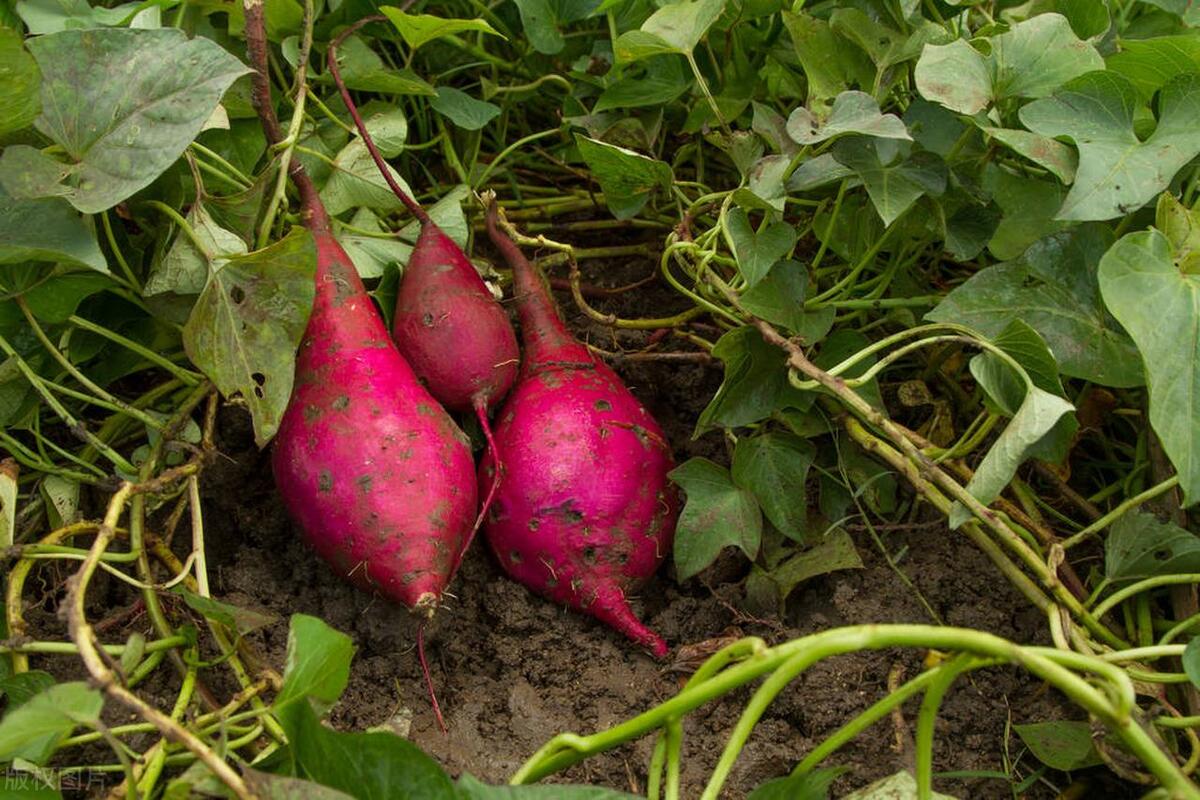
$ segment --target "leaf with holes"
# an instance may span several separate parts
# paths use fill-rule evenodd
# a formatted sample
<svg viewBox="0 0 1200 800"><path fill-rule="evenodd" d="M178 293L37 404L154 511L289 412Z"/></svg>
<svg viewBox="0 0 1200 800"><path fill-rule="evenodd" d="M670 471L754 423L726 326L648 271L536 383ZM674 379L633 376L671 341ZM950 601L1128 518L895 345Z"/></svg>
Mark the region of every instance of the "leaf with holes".
<svg viewBox="0 0 1200 800"><path fill-rule="evenodd" d="M1160 521L1149 513L1133 510L1124 514L1111 525L1105 543L1105 577L1112 582L1149 578L1158 575L1200 572L1200 537L1172 523Z"/></svg>
<svg viewBox="0 0 1200 800"><path fill-rule="evenodd" d="M78 210L89 213L102 212L146 186L172 165L202 128L232 82L250 71L218 44L201 36L190 40L182 31L171 28L152 30L117 29L69 30L31 39L27 45L42 72L42 112L35 126L64 150L73 165L67 198Z"/></svg>
<svg viewBox="0 0 1200 800"><path fill-rule="evenodd" d="M313 300L316 257L312 236L298 229L284 239L263 250L232 258L212 273L183 330L184 347L189 357L226 396L241 394L251 412L257 444L262 447L276 431L291 394L296 350L305 328Z"/></svg>

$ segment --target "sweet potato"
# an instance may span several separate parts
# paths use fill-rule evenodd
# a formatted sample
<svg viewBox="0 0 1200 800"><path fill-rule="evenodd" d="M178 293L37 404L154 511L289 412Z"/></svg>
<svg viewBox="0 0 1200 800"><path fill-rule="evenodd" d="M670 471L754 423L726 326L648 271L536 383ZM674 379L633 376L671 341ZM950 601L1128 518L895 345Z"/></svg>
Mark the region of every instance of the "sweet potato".
<svg viewBox="0 0 1200 800"><path fill-rule="evenodd" d="M524 353L517 384L500 412L495 433L499 449L505 454L507 473L484 525L485 537L502 567L511 577L544 596L599 619L662 658L668 652L665 641L635 618L626 597L650 578L670 551L679 501L666 475L673 466L671 451L658 424L613 371L567 332L538 273L497 225L498 210L492 202L487 218L489 236L512 268ZM494 464L486 457L479 470L481 488L492 483Z"/></svg>

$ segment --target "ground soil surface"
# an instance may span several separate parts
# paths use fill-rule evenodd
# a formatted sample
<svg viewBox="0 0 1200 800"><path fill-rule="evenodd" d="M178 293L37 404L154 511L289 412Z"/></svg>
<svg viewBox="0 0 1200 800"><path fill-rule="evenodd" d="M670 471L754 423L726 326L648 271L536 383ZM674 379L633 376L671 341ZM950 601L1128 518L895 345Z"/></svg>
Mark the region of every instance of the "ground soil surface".
<svg viewBox="0 0 1200 800"><path fill-rule="evenodd" d="M282 670L289 614L312 613L353 637L357 648L349 688L330 716L335 727L358 730L383 726L409 737L451 771L502 783L542 744L559 732L591 733L624 720L674 695L688 674L649 657L603 626L545 602L503 576L481 539L467 556L444 607L426 633L434 677L450 733L438 732L424 690L413 647L416 626L405 611L347 586L305 548L274 493L267 454L255 449L247 415L232 405L220 413L218 445L223 455L205 474L203 496L212 591L227 602L277 614L280 621L253 635L262 652ZM846 624L932 621L921 596L946 624L974 627L1022 642L1045 641L1045 622L966 539L937 524L882 532L884 541L916 592L886 563L869 537L857 538L865 568L816 577L794 593L782 618L757 620L742 613L747 563L730 553L700 577L679 585L668 564L635 601L637 612L675 648L739 632L776 642ZM765 780L785 774L821 740L886 693L889 680L913 678L922 668L923 651L882 651L840 657L812 667L772 703L743 750L722 796L740 799ZM1007 725L1082 716L1040 682L1013 668L994 668L959 682L946 699L937 725L937 770L1011 772L1019 781L1036 767ZM721 381L719 363L620 361L614 365L663 425L681 460L697 454L728 463L724 444L718 434L691 440L695 418ZM902 716L879 722L827 762L849 768L835 787L835 796L911 765L915 703ZM684 726L683 797L698 796L751 691L746 688L689 715ZM643 792L653 740L649 738L586 761L557 779L592 783ZM669 290L649 288L621 298L595 300L602 310L630 316L667 314L681 304ZM947 778L935 787L965 800L1015 797L1009 781ZM611 334L584 319L565 294L559 296L576 331L607 350L645 340L645 333ZM620 286L654 270L647 259L614 269L588 269L588 281ZM1123 797L1125 793L1098 772L1074 776L1091 782L1086 797ZM35 627L55 628L52 603L30 614ZM71 659L54 659L39 665L77 678ZM1035 784L1023 797L1055 798L1050 784ZM1072 781L1059 774L1050 778L1061 789ZM100 595L93 619L106 614Z"/></svg>

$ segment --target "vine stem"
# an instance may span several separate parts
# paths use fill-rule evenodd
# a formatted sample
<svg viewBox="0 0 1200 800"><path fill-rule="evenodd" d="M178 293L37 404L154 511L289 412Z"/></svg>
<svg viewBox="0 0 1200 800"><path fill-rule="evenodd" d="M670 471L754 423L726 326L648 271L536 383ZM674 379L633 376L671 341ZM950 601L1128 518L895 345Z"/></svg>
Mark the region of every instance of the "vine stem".
<svg viewBox="0 0 1200 800"><path fill-rule="evenodd" d="M1142 727L1133 682L1120 668L1093 657L1046 647L1025 647L982 631L927 625L864 625L840 628L806 636L766 650L756 651L741 661L684 690L672 698L631 719L588 737L566 732L549 741L512 776L510 785L529 783L662 727L684 714L755 679L787 668L790 673L799 674L801 666L846 653L895 647L917 647L953 651L1018 665L1054 686L1112 730L1175 798L1198 800L1200 791ZM752 712L749 707L736 731L748 731ZM766 699L768 693L761 688L756 698ZM731 736L730 749L741 750ZM1079 673L1091 673L1092 680Z"/></svg>
<svg viewBox="0 0 1200 800"><path fill-rule="evenodd" d="M1146 502L1164 494L1178 485L1179 481L1178 475L1174 475L1133 497L1127 498L1112 510L1062 542L1062 548L1068 549L1095 535L1113 523L1127 512L1141 505Z"/></svg>
<svg viewBox="0 0 1200 800"><path fill-rule="evenodd" d="M101 555L114 538L116 527L126 502L134 495L137 485L125 481L110 500L106 514L86 559L78 571L68 579L67 610L69 632L78 649L83 662L96 685L109 696L133 710L153 725L166 737L181 744L203 763L241 800L253 800L254 796L238 773L208 746L178 722L147 703L119 683L115 674L102 657L92 628L86 619L85 600L87 587L98 566Z"/></svg>

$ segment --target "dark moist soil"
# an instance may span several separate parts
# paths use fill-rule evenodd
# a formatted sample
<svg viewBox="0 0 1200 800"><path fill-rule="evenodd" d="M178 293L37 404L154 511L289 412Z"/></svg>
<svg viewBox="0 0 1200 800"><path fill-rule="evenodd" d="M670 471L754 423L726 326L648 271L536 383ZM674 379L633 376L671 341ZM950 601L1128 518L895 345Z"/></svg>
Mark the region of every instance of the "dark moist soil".
<svg viewBox="0 0 1200 800"><path fill-rule="evenodd" d="M434 678L450 732L438 732L414 653L415 626L407 611L347 586L305 548L273 490L267 453L257 451L245 411L230 405L219 415L219 456L202 483L212 592L229 603L277 614L280 621L253 635L265 656L282 671L290 613L314 614L352 637L357 647L348 689L331 714L332 725L348 731L384 727L408 737L456 775L464 772L501 784L540 746L559 732L592 733L634 716L677 693L688 672L654 660L591 619L557 608L503 577L481 540L469 553L426 637ZM864 568L814 578L793 594L784 619L757 620L741 612L746 562L729 552L699 578L677 585L669 563L634 602L637 612L675 648L734 634L757 635L774 644L841 625L932 621L920 598L884 561L868 537L857 538ZM813 747L888 691L887 686L919 675L926 652L886 650L838 657L813 666L779 696L756 726L721 796L740 799L767 779L784 775ZM968 540L938 525L882 532L890 553L906 552L899 567L944 623L984 630L1021 642L1045 642L1045 622ZM960 681L945 700L937 723L936 770L1011 772L1018 782L1037 767L1007 725L1083 716L1041 682L1014 668L993 668ZM614 365L664 427L680 461L698 455L729 462L719 435L691 440L695 418L721 382L719 363L620 361ZM911 765L916 703L908 704L901 719L891 717L874 725L826 763L849 769L835 786L835 796ZM698 796L752 690L752 686L697 710L684 719L683 797ZM644 791L653 738L648 738L593 758L552 780L595 783L634 792ZM625 316L663 316L683 307L671 290L652 285L625 296L593 301L599 309ZM648 333L617 334L582 317L565 294L558 297L577 333L607 350L636 349ZM965 800L1015 797L1008 780L940 779L935 787ZM653 272L650 259L588 270L584 279L608 286L622 285ZM47 603L29 613L32 630L54 632L54 576L42 575ZM110 616L129 594L100 582L90 618ZM1100 770L1081 776L1091 784L1081 797L1126 797ZM36 663L66 678L80 678L77 662L57 658ZM142 690L169 708L171 687L150 681ZM1050 785L1037 783L1021 797L1054 798ZM222 695L232 690L214 677L213 690ZM135 619L126 631L146 626Z"/></svg>

